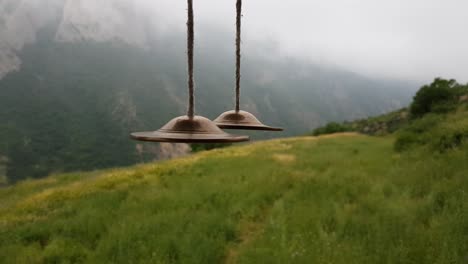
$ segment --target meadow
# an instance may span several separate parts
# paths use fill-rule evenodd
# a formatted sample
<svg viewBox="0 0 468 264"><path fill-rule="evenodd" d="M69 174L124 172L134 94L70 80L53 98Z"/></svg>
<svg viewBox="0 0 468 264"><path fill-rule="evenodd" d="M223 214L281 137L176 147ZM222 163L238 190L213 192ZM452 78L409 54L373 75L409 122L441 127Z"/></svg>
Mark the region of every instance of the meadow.
<svg viewBox="0 0 468 264"><path fill-rule="evenodd" d="M176 160L119 169L52 176L42 180L30 180L0 190L0 263L342 263L410 263L427 264L468 263L468 150L465 146L438 153L424 146L401 152L394 150L395 136L372 137L349 133L316 137L307 137L275 140L203 152Z"/></svg>

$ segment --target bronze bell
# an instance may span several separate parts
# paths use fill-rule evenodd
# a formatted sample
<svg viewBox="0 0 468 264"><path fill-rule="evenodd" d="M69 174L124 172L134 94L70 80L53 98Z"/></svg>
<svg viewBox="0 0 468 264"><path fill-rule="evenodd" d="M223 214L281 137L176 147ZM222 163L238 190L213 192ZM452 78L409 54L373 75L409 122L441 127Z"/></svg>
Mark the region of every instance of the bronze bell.
<svg viewBox="0 0 468 264"><path fill-rule="evenodd" d="M258 120L254 115L248 112L241 110L237 112L235 110L231 110L223 113L216 119L214 121L218 127L225 129L253 130L276 131L283 131L283 128L272 127L265 125Z"/></svg>
<svg viewBox="0 0 468 264"><path fill-rule="evenodd" d="M237 0L236 7L237 14L236 19L236 85L235 92L236 90L235 110L229 111L222 114L214 121L220 128L227 129L252 130L277 131L283 131L283 129L281 128L272 127L265 125L258 120L255 116L248 112L240 110L240 94L241 72L241 29L242 7L242 0Z"/></svg>
<svg viewBox="0 0 468 264"><path fill-rule="evenodd" d="M156 131L148 132L139 132L130 134L132 138L141 141L157 142L188 143L230 143L248 141L250 137L246 136L238 136L229 134L223 131L210 120L204 117L198 116L191 118L188 116L182 116L173 119L160 129Z"/></svg>

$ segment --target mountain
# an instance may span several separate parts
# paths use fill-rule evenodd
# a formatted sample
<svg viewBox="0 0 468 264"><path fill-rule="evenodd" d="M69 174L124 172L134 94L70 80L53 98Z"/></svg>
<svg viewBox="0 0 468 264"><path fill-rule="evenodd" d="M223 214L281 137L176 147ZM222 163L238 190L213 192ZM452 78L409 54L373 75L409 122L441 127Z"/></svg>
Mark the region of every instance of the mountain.
<svg viewBox="0 0 468 264"><path fill-rule="evenodd" d="M132 131L157 129L173 117L184 114L186 110L186 66L184 33L177 30L160 30L160 22L136 1L48 0L2 0L0 4L0 140L0 157L10 182L32 177L37 178L53 173L130 165L135 163L178 156L191 150L187 145L169 145L145 144L129 141L128 134ZM287 128L283 134L258 133L253 139L302 134L329 121L354 119L382 113L405 106L417 85L398 81L372 79L340 69L318 65L301 59L285 57L268 43L259 41L258 48L244 53L242 107L255 114L266 123ZM196 108L198 113L211 118L233 107L234 64L232 42L224 29L214 27L208 32L197 32L196 71Z"/></svg>

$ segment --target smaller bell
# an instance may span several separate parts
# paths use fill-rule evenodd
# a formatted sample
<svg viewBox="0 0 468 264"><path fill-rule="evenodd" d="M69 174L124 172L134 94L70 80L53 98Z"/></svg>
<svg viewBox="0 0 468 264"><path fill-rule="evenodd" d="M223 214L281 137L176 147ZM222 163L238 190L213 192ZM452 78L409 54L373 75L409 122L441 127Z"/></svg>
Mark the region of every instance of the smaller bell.
<svg viewBox="0 0 468 264"><path fill-rule="evenodd" d="M131 134L131 138L141 141L158 142L181 143L231 143L247 141L249 140L249 136L240 136L228 134L223 131L212 121L204 117L198 116L191 118L187 116L182 116L173 119L160 129L156 131L146 132L137 132Z"/></svg>
<svg viewBox="0 0 468 264"><path fill-rule="evenodd" d="M272 127L265 125L258 120L254 115L248 112L241 110L237 112L235 110L231 110L221 114L218 118L214 120L217 126L223 129L228 129L251 130L276 131L283 131L283 128Z"/></svg>

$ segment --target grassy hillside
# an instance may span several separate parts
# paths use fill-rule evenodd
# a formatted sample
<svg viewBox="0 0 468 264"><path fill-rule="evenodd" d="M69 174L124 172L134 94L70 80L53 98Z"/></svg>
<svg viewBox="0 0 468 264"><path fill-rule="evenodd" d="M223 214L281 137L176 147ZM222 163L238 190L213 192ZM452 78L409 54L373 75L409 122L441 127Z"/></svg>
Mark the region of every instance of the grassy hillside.
<svg viewBox="0 0 468 264"><path fill-rule="evenodd" d="M185 158L172 161L106 171L60 175L41 180L28 181L0 190L0 258L2 263L358 263L466 263L468 249L468 148L465 144L442 153L430 151L423 145L404 152L395 152L393 137L371 137L355 134L338 134L319 138L309 137L277 140L204 152Z"/></svg>

